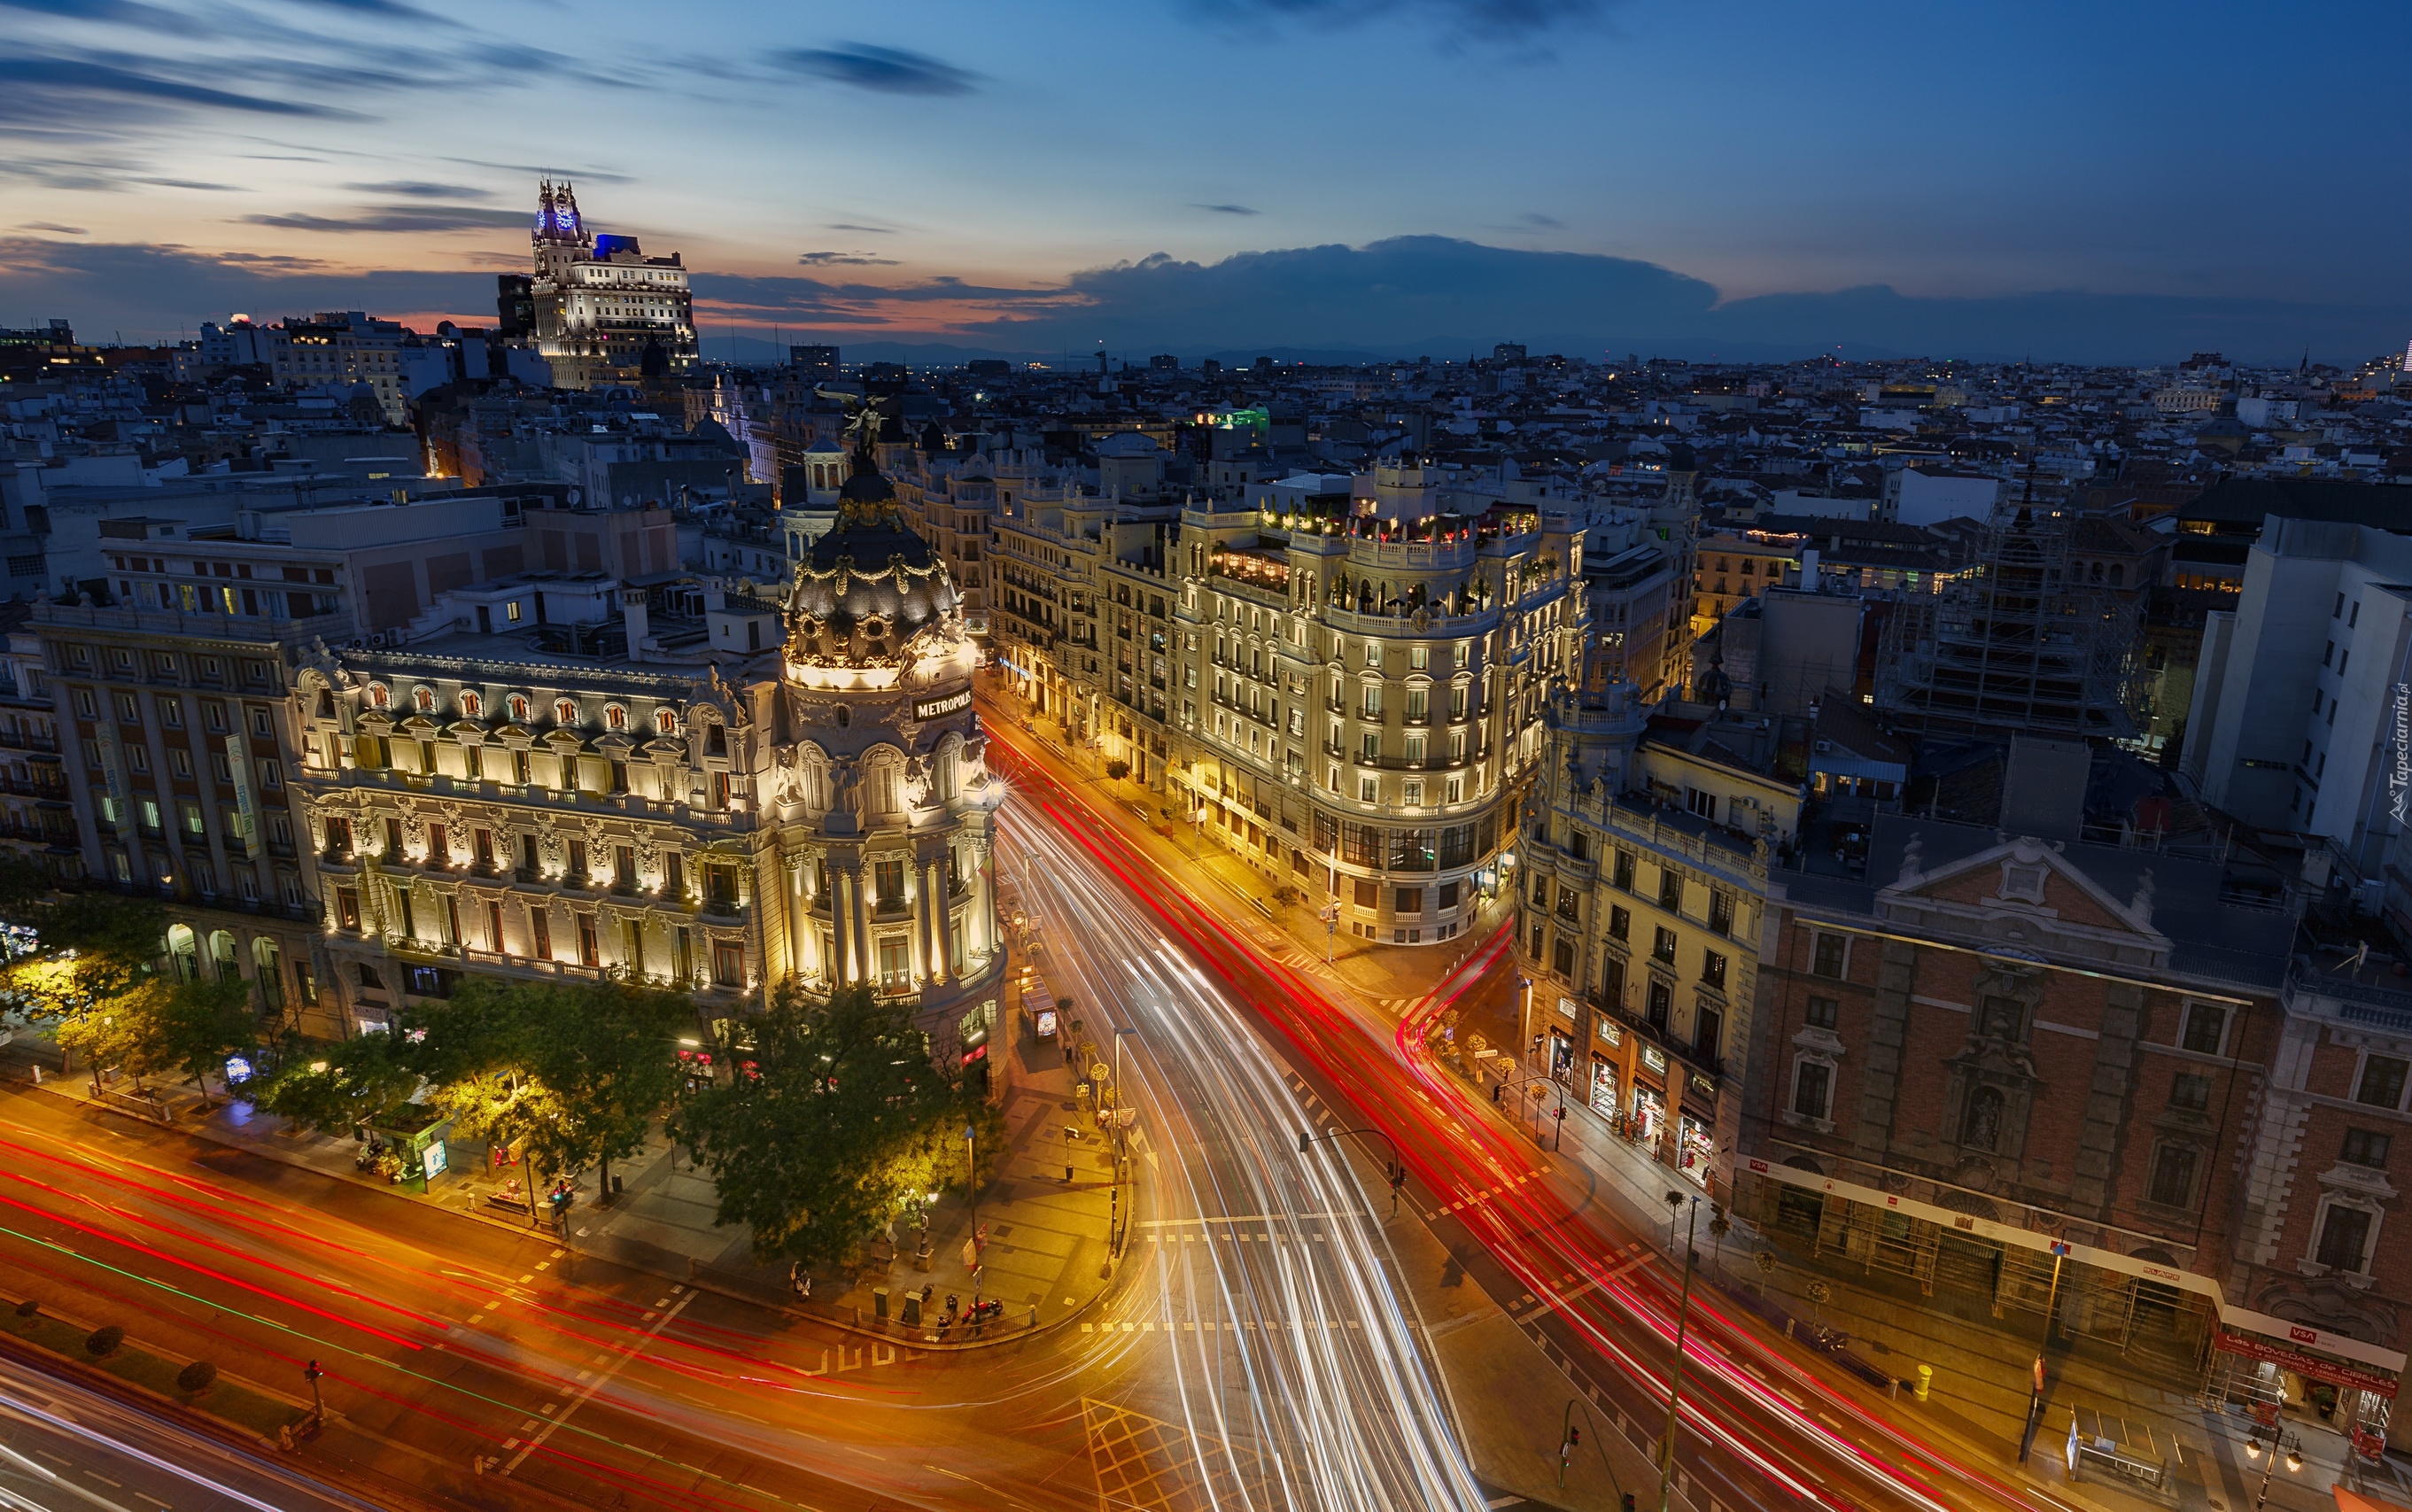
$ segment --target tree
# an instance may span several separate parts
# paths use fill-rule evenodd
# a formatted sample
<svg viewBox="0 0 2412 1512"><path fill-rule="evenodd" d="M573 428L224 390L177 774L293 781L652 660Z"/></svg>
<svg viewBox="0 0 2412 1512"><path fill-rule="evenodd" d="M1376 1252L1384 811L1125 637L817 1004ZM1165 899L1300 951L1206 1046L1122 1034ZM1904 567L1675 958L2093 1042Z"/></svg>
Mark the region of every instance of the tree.
<svg viewBox="0 0 2412 1512"><path fill-rule="evenodd" d="M156 1036L158 1057L185 1073L205 1095L203 1076L212 1071L222 1072L228 1057L256 1050L259 1041L259 1018L252 1004L250 985L239 977L170 984L150 1023L150 1032Z"/></svg>
<svg viewBox="0 0 2412 1512"><path fill-rule="evenodd" d="M296 1047L281 1059L254 1095L258 1108L296 1124L325 1135L350 1135L362 1126L385 1123L417 1089L422 1079L397 1056L391 1034L364 1034L325 1048L322 1054L306 1060Z"/></svg>
<svg viewBox="0 0 2412 1512"><path fill-rule="evenodd" d="M8 962L0 976L11 1006L29 1020L62 1022L120 995L150 976L163 947L167 913L155 900L95 891L37 892L21 869L0 874L0 917L33 929L39 945L35 952Z"/></svg>
<svg viewBox="0 0 2412 1512"><path fill-rule="evenodd" d="M96 1076L106 1067L132 1076L138 1086L147 1078L180 1071L206 1093L202 1076L222 1069L226 1058L256 1048L259 1022L251 1006L248 985L239 980L179 982L154 976L66 1020L56 1033L62 1047L85 1056Z"/></svg>
<svg viewBox="0 0 2412 1512"><path fill-rule="evenodd" d="M608 1191L610 1161L632 1156L679 1085L675 1043L679 1029L693 1022L692 1005L684 996L619 981L580 987L470 976L449 1000L429 1004L404 1020L400 1062L437 1084L434 1100L463 1134L503 1144L525 1138L531 1156L546 1170L579 1170L596 1164Z"/></svg>
<svg viewBox="0 0 2412 1512"><path fill-rule="evenodd" d="M1105 774L1110 780L1120 781L1128 776L1131 770L1130 764L1125 760L1115 758L1105 763Z"/></svg>
<svg viewBox="0 0 2412 1512"><path fill-rule="evenodd" d="M811 1003L784 984L767 1013L751 1024L754 1045L741 1053L735 1079L689 1097L673 1120L673 1132L715 1181L719 1196L716 1223L750 1225L757 1258L786 1257L810 1267L836 1264L963 1169L963 1131L968 1123L986 1134L976 1141L992 1161L1001 1149L1000 1120L965 1079L933 1066L928 1036L914 1027L904 1006L880 1001L865 983L840 989L824 1004Z"/></svg>

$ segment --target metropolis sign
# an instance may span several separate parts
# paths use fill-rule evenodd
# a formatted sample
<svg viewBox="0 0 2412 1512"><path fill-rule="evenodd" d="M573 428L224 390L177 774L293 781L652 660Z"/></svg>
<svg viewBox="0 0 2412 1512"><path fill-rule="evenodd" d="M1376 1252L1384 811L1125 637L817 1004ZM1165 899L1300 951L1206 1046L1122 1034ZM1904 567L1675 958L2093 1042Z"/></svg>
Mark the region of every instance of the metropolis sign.
<svg viewBox="0 0 2412 1512"><path fill-rule="evenodd" d="M913 708L913 717L918 721L924 721L945 715L964 709L971 704L973 696L969 688L955 694L938 698L918 701Z"/></svg>

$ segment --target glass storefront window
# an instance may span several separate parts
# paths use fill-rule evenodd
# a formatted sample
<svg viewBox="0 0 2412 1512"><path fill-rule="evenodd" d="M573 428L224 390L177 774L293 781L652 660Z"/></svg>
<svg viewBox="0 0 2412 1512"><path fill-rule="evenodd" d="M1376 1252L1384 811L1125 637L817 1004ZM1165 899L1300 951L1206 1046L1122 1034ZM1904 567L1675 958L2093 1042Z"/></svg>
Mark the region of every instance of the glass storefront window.
<svg viewBox="0 0 2412 1512"><path fill-rule="evenodd" d="M1589 1098L1592 1108L1602 1116L1612 1120L1619 1112L1617 1070L1614 1064L1603 1059L1595 1058L1592 1068L1592 1082Z"/></svg>

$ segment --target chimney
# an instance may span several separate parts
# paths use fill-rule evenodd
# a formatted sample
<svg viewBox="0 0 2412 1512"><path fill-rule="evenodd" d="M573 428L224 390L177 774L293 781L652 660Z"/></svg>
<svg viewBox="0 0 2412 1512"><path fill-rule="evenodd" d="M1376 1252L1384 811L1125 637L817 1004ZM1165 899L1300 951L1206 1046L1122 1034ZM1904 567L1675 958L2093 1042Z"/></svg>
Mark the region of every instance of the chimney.
<svg viewBox="0 0 2412 1512"><path fill-rule="evenodd" d="M624 584L622 590L623 619L627 641L626 655L630 664L639 663L644 660L643 643L649 635L649 616L646 590Z"/></svg>
<svg viewBox="0 0 2412 1512"><path fill-rule="evenodd" d="M1819 553L1816 548L1807 548L1802 550L1799 586L1802 592L1814 593L1818 591L1819 578Z"/></svg>

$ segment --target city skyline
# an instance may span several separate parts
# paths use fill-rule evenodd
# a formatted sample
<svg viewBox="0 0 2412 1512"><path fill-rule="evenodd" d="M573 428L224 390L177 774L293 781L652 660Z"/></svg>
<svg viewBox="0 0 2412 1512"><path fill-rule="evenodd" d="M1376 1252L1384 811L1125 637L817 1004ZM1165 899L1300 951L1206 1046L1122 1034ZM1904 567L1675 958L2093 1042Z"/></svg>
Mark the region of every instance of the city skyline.
<svg viewBox="0 0 2412 1512"><path fill-rule="evenodd" d="M2387 255L2403 214L2366 177L2403 131L2382 116L2323 131L2340 101L2379 98L2401 18L2371 7L2269 35L2169 9L1962 20L1888 9L1811 20L1773 7L1699 13L1649 5L1177 6L1001 11L931 6L883 22L816 9L762 29L738 7L700 7L671 46L607 13L568 31L538 12L495 16L389 2L362 7L115 5L0 11L12 51L5 304L13 322L65 316L96 336L155 341L210 316L369 307L410 320L491 320L491 273L520 266L540 172L578 182L596 225L686 254L708 355L767 356L772 336L1020 354L1237 350L1452 356L1504 337L1587 356L1636 347L1762 360L1814 353L2170 362L2201 345L2252 361L2355 361L2397 345L2412 316Z"/></svg>

